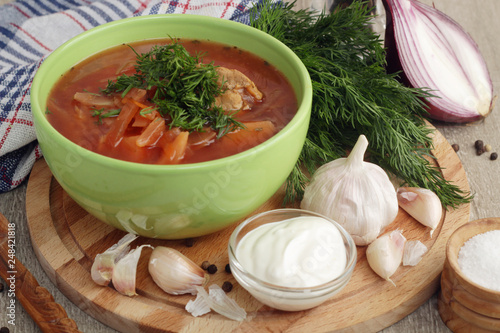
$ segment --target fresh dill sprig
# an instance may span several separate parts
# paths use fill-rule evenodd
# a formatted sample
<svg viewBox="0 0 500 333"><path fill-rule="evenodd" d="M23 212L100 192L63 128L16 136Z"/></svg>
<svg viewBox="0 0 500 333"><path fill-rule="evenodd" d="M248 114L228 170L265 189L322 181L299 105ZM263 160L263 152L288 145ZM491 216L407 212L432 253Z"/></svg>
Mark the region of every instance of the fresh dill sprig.
<svg viewBox="0 0 500 333"><path fill-rule="evenodd" d="M89 92L87 89L83 89L83 91L91 95L96 96L102 96L100 94L96 93Z"/></svg>
<svg viewBox="0 0 500 333"><path fill-rule="evenodd" d="M119 109L114 109L108 110L103 108L97 109L93 108L92 110L91 108L92 113L92 117L98 117L98 119L97 123L100 124L102 123L102 119L105 118L116 116L120 113L121 110Z"/></svg>
<svg viewBox="0 0 500 333"><path fill-rule="evenodd" d="M385 69L386 53L378 37L370 28L371 12L365 2L355 1L349 6L329 14L317 14L309 10L293 10L295 2L282 2L276 3L266 0L253 8L250 13L251 25L275 37L293 50L308 69L313 85L313 100L311 122L305 143L297 164L287 180L285 202L300 200L309 178L320 165L346 155L356 142L360 134L364 134L370 143L369 150L370 160L405 181L408 185L428 188L436 193L445 207L453 207L471 200L470 194L464 192L457 186L444 179L440 169L427 160L433 147L430 129L423 120L427 112L422 100L430 96L429 91L406 87L399 82L396 74L388 74Z"/></svg>
<svg viewBox="0 0 500 333"><path fill-rule="evenodd" d="M139 54L133 49L137 57L135 68L137 72L132 75L120 75L115 82L109 81L107 87L103 89L104 93L122 92L123 97L131 88L147 89L145 90L156 89L152 101L157 105L157 109L162 115L171 117L170 128L178 127L188 131L201 131L208 123L220 136L244 126L231 115L226 114L221 108L214 105L215 97L223 93L223 88L218 84L216 68L213 62L206 64L202 63L200 54L192 55L179 43L174 38L170 44L154 46L148 53Z"/></svg>
<svg viewBox="0 0 500 333"><path fill-rule="evenodd" d="M143 109L139 112L141 116L145 116L144 115L152 113L155 109L156 111L156 107L151 106Z"/></svg>

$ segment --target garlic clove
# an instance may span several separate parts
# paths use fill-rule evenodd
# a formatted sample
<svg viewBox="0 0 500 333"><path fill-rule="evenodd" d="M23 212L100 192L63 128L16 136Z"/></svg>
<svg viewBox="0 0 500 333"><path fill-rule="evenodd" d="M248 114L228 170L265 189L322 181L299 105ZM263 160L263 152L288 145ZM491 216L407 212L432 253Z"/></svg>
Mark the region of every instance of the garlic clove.
<svg viewBox="0 0 500 333"><path fill-rule="evenodd" d="M175 249L159 246L154 249L151 255L148 266L149 272L155 282L161 289L170 294L177 295L190 293L194 295L197 291L196 287L205 285L208 280L208 275L201 267L197 265L191 260Z"/></svg>
<svg viewBox="0 0 500 333"><path fill-rule="evenodd" d="M217 285L214 284L209 287L209 292L207 293L203 287L198 286L196 287L197 293L197 299L200 298L213 310L218 313L230 319L238 321L243 321L246 317L247 314L245 310L238 305L234 300L227 296L225 292Z"/></svg>
<svg viewBox="0 0 500 333"><path fill-rule="evenodd" d="M439 198L435 193L427 189L412 187L400 187L397 191L398 202L400 207L404 210L416 220L425 226L430 227L430 235L432 238L432 234L439 224L441 220L443 212L443 208Z"/></svg>
<svg viewBox="0 0 500 333"><path fill-rule="evenodd" d="M368 246L366 250L366 255L368 263L372 270L381 277L390 282L395 286L395 283L390 278L396 271L401 264L403 256L404 247L406 239L400 230L395 230L388 234L382 235L370 244Z"/></svg>
<svg viewBox="0 0 500 333"><path fill-rule="evenodd" d="M115 265L115 259L113 256L109 255L98 254L95 258L91 270L91 276L94 282L100 285L104 286L108 285L111 280L113 269Z"/></svg>
<svg viewBox="0 0 500 333"><path fill-rule="evenodd" d="M91 276L94 282L100 285L104 286L108 285L112 278L113 271L116 263L129 249L129 244L133 241L139 236L129 233L122 237L119 241L104 252L100 254L96 255L93 264L91 268Z"/></svg>
<svg viewBox="0 0 500 333"><path fill-rule="evenodd" d="M150 245L145 244L138 247L134 249L129 252L118 261L115 265L112 275L112 282L115 289L120 293L127 296L133 296L137 295L136 290L136 275L138 262L143 248L146 247L154 248Z"/></svg>
<svg viewBox="0 0 500 333"><path fill-rule="evenodd" d="M428 250L426 246L422 243L417 240L415 241L408 241L405 243L403 257L403 266L415 266L419 263L423 256Z"/></svg>

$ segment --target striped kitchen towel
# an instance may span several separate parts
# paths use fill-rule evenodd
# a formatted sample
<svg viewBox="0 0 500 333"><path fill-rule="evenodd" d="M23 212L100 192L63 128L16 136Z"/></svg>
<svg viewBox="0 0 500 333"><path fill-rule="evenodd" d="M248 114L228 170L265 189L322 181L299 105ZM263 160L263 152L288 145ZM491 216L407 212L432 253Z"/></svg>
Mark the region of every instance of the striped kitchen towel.
<svg viewBox="0 0 500 333"><path fill-rule="evenodd" d="M8 191L22 183L29 173L35 161L43 155L37 144L30 107L30 89L32 80L38 68L48 54L73 36L104 23L133 16L172 13L183 13L213 16L249 24L248 8L255 4L252 0L235 1L217 0L179 0L175 1L147 0L104 0L100 1L86 0L19 0L0 6L0 193Z"/></svg>

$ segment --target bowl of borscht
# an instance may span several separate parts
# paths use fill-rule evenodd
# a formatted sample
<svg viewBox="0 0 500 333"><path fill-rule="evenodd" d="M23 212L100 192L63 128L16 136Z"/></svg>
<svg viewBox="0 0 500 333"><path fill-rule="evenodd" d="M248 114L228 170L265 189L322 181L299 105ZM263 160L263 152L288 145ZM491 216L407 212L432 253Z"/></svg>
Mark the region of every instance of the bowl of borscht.
<svg viewBox="0 0 500 333"><path fill-rule="evenodd" d="M31 90L31 103L37 137L44 157L55 179L73 200L94 217L121 230L152 238L177 239L201 236L220 230L246 217L268 200L283 184L296 163L305 140L311 112L312 88L310 77L303 63L288 47L262 31L237 22L199 15L165 14L129 18L101 25L72 38L49 55L36 73Z"/></svg>

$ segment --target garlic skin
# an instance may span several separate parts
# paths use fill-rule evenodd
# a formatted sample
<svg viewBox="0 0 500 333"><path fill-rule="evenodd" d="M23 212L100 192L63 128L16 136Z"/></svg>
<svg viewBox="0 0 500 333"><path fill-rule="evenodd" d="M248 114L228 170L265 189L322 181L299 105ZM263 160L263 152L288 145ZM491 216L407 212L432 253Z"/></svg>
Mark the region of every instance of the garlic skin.
<svg viewBox="0 0 500 333"><path fill-rule="evenodd" d="M400 187L397 191L397 195L399 206L420 223L427 227L431 228L430 233L431 238L434 231L440 223L443 213L443 208L439 198L435 193L427 189L412 187Z"/></svg>
<svg viewBox="0 0 500 333"><path fill-rule="evenodd" d="M177 295L190 293L195 295L197 292L196 286L204 286L208 280L208 274L198 265L178 251L171 248L159 246L154 249L149 260L148 269L150 274L154 281L161 289L170 294Z"/></svg>
<svg viewBox="0 0 500 333"><path fill-rule="evenodd" d="M403 257L403 266L416 266L421 260L423 256L428 250L426 246L418 240L408 241L405 243Z"/></svg>
<svg viewBox="0 0 500 333"><path fill-rule="evenodd" d="M368 263L374 272L384 279L390 282L396 287L395 283L390 278L396 271L401 264L403 256L406 239L400 230L393 230L390 234L386 234L378 238L369 245L366 250L366 255Z"/></svg>
<svg viewBox="0 0 500 333"><path fill-rule="evenodd" d="M143 248L148 247L153 248L152 246L145 244L147 245L142 245L134 249L129 252L118 261L115 265L112 276L112 282L115 289L120 293L127 296L133 296L137 295L136 290L136 275L138 262Z"/></svg>
<svg viewBox="0 0 500 333"><path fill-rule="evenodd" d="M91 276L94 282L98 284L103 286L107 286L112 279L113 271L115 267L116 262L128 252L130 248L129 244L139 237L138 236L130 233L128 233L121 239L119 241L104 252L96 255L93 264L91 268Z"/></svg>
<svg viewBox="0 0 500 333"><path fill-rule="evenodd" d="M377 238L390 223L394 221L398 213L398 203L396 191L386 172L376 164L363 161L364 154L368 146L368 141L364 135L360 135L356 144L347 158L340 158L325 164L318 168L305 190L301 205L302 209L313 211L331 218L343 226L352 237L357 245L361 246L368 245Z"/></svg>
<svg viewBox="0 0 500 333"><path fill-rule="evenodd" d="M202 296L202 293L198 292L196 297L195 300L189 300L185 307L185 308L192 316L197 317L201 316L211 311L211 309L204 296ZM199 287L197 288L201 288L203 287Z"/></svg>
<svg viewBox="0 0 500 333"><path fill-rule="evenodd" d="M228 297L221 287L213 283L209 288L208 294L202 286L196 286L197 294L195 301L189 301L185 308L189 312L195 317L209 312L211 309L220 314L232 320L241 321L245 320L247 315L246 311L242 308L232 299Z"/></svg>

